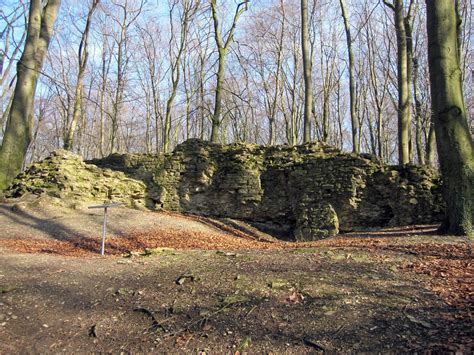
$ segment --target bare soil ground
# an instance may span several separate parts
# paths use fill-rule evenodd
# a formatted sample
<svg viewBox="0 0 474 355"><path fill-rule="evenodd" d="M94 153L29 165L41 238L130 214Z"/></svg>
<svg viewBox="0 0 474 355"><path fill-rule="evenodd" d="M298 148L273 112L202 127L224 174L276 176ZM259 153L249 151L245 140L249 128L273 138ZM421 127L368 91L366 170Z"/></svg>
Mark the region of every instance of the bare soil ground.
<svg viewBox="0 0 474 355"><path fill-rule="evenodd" d="M110 210L106 257L99 256L102 212L98 210L72 210L55 207L40 202L34 205L13 207L8 204L0 204L0 353L114 352L275 353L360 352L447 352L472 353L473 280L472 244L465 238L435 235L436 226L416 226L342 235L319 242L305 243L280 242L252 230L211 219L167 213L154 213L118 208Z"/></svg>

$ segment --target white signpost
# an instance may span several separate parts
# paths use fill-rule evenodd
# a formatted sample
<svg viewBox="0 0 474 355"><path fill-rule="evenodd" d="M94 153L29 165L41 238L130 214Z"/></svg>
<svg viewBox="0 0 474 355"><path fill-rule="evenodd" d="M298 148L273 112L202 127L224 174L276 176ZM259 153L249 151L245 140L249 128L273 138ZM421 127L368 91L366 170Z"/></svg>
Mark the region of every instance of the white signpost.
<svg viewBox="0 0 474 355"><path fill-rule="evenodd" d="M103 228L102 233L101 254L103 256L104 256L105 250L106 228L107 220L107 212L108 208L120 206L125 205L125 203L117 202L109 202L111 203L107 203L100 205L96 205L90 206L87 208L92 209L103 208L104 210Z"/></svg>

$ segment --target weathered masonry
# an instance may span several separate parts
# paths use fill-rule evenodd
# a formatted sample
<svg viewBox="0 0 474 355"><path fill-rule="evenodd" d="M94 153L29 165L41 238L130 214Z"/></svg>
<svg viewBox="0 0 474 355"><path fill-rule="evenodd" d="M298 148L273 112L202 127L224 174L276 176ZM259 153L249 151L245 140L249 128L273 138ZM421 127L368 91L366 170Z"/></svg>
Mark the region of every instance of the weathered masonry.
<svg viewBox="0 0 474 355"><path fill-rule="evenodd" d="M411 167L401 168L384 165L371 156L345 153L321 143L314 143L296 147L284 146L269 147L245 144L220 145L192 139L178 146L173 153L161 155L134 154L112 155L106 158L85 163L78 157L64 151L58 151L44 161L34 164L17 178L6 194L17 198L26 192L45 193L60 198L66 196L81 200L101 200L106 196L133 206L184 212L200 215L240 219L279 237L301 240L319 239L344 231L375 227L437 222L443 217L443 205L438 177L432 170L424 167ZM65 168L70 163L75 167Z"/></svg>

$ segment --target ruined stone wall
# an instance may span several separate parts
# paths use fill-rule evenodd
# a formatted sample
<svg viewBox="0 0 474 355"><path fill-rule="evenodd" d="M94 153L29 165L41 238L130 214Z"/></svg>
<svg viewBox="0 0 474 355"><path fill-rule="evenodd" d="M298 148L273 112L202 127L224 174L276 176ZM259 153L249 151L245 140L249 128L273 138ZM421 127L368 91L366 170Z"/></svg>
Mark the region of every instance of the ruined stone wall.
<svg viewBox="0 0 474 355"><path fill-rule="evenodd" d="M441 220L443 208L438 178L431 169L416 167L398 168L384 165L370 156L343 153L332 147L319 143L314 143L296 147L284 146L267 147L247 144L219 145L192 139L178 146L173 153L158 156L150 154L116 154L100 160L89 161L94 165L77 162L77 158L65 157L75 162L74 170L84 170L88 173L72 182L58 177L66 174L48 171L52 178L45 179L49 185L40 188L59 190L59 196L73 196L75 190L82 195L91 189L92 180L98 179L99 185L92 188L93 197L103 198L105 192L111 190L121 200L134 201L148 207L218 217L225 217L243 220L282 238L305 240L319 239L336 234L339 230L346 231L371 227L392 226L435 222ZM31 174L30 183L36 178L34 164L10 190L10 195L19 194L37 183L22 184L18 182ZM104 180L113 171L116 180ZM52 159L61 159L62 153Z"/></svg>
<svg viewBox="0 0 474 355"><path fill-rule="evenodd" d="M268 147L246 144L219 145L197 140L190 140L176 147L175 152L153 159L146 155L127 155L115 157L115 167L109 158L96 162L100 167L119 168L136 178L146 176L149 202L158 208L216 217L227 217L244 220L280 237L303 239L316 239L335 234L339 230L345 231L370 227L391 226L435 222L440 220L443 208L438 179L435 173L430 169L418 167L397 168L384 165L368 155L358 155L343 153L332 147L318 143L314 143L297 147L283 146Z"/></svg>
<svg viewBox="0 0 474 355"><path fill-rule="evenodd" d="M145 208L146 202L146 185L141 181L130 178L126 174L107 168L102 169L94 165L85 163L81 157L65 150L56 150L42 161L31 164L24 172L20 173L5 192L6 198L20 198L35 195L40 196L45 195L51 198L52 202L71 207L75 207L92 202L103 202L111 200L124 203L131 207L138 208Z"/></svg>

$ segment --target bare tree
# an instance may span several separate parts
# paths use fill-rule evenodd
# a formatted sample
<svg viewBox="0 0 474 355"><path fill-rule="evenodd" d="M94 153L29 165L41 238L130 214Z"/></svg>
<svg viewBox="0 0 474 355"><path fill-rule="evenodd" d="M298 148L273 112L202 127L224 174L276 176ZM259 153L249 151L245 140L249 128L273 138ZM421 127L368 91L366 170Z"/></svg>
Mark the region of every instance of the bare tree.
<svg viewBox="0 0 474 355"><path fill-rule="evenodd" d="M145 0L141 0L136 4L128 0L120 2L113 0L113 4L120 12L120 16L110 14L112 20L118 27L118 34L113 39L117 48L116 59L116 84L115 93L112 104L111 121L110 151L114 152L118 150L118 135L120 118L124 97L124 93L131 54L128 47L130 42L129 31L130 27L136 20L142 11Z"/></svg>
<svg viewBox="0 0 474 355"><path fill-rule="evenodd" d="M304 111L303 134L303 143L307 143L311 141L311 118L313 114L313 99L312 76L312 62L310 58L309 30L308 21L308 0L301 0L301 41L302 47L304 87Z"/></svg>
<svg viewBox="0 0 474 355"><path fill-rule="evenodd" d="M459 42L460 19L454 2L441 0L426 0L427 14L428 47L431 89L433 97L432 103L437 139L437 146L441 170L444 182L444 194L447 205L447 217L442 229L452 234L473 236L474 194L473 188L474 174L474 144L468 128L462 85L460 41Z"/></svg>
<svg viewBox="0 0 474 355"><path fill-rule="evenodd" d="M352 37L350 29L349 20L345 4L345 0L340 0L340 4L344 25L346 36L347 47L348 57L349 79L350 108L350 112L352 132L352 149L354 153L359 153L360 149L359 141L359 131L356 108L354 68L354 56L352 46Z"/></svg>
<svg viewBox="0 0 474 355"><path fill-rule="evenodd" d="M237 5L233 18L232 23L225 40L223 38L219 24L219 20L217 8L217 0L210 0L212 14L214 33L214 38L216 43L218 54L218 67L216 75L215 101L214 106L214 110L212 118L211 142L218 142L219 136L219 129L221 122L222 100L224 79L225 75L225 61L227 52L231 43L232 43L238 20L243 13L248 9L248 4L249 0L245 0Z"/></svg>
<svg viewBox="0 0 474 355"><path fill-rule="evenodd" d="M170 7L169 15L171 31L170 29L169 51L170 63L171 87L170 94L166 103L166 109L162 140L163 144L163 151L168 152L170 143L171 119L173 103L176 97L179 82L181 74L181 60L186 47L190 22L199 8L200 2L191 0L182 0L182 11L179 18L180 28L179 32L180 34L177 45L176 53L173 53L173 46L176 40L173 17L174 10L178 3L178 0L174 0Z"/></svg>
<svg viewBox="0 0 474 355"><path fill-rule="evenodd" d="M34 100L37 82L53 33L54 25L60 5L61 0L49 0L45 6L40 0L31 0L30 3L27 33L23 53L17 65L17 80L9 113L7 125L0 150L0 189L4 189L20 171L32 137Z"/></svg>
<svg viewBox="0 0 474 355"><path fill-rule="evenodd" d="M410 23L414 4L414 0L410 0L407 16L405 13L404 0L394 0L394 3L384 0L384 4L392 10L394 14L395 27L397 38L397 53L398 91L398 139L399 161L399 165L405 165L411 163L411 62L412 48Z"/></svg>
<svg viewBox="0 0 474 355"><path fill-rule="evenodd" d="M81 114L83 85L84 75L86 70L89 53L88 48L89 34L91 26L92 17L100 0L92 0L89 7L86 19L84 30L82 31L81 38L78 50L78 72L76 82L74 101L73 112L72 117L67 128L65 137L64 138L64 149L69 150L73 150L74 136L79 119Z"/></svg>
<svg viewBox="0 0 474 355"><path fill-rule="evenodd" d="M0 49L0 108L2 112L0 116L0 131L4 132L5 125L13 99L12 91L16 78L16 74L13 69L16 61L21 53L21 49L25 41L27 32L26 29L21 30L17 27L23 27L22 21L26 27L27 22L27 5L21 0L13 10L9 13L0 12L0 20L4 23L4 27L0 29L0 39L3 45Z"/></svg>

